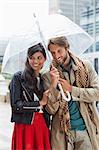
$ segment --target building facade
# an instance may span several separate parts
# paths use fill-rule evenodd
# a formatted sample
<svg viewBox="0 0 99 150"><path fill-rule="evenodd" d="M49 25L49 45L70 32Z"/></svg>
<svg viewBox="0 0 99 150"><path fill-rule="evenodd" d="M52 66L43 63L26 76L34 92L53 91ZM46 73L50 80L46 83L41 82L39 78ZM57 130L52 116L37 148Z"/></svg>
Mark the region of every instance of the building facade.
<svg viewBox="0 0 99 150"><path fill-rule="evenodd" d="M59 13L64 15L79 25L89 34L94 38L95 42L90 48L86 50L82 57L82 58L86 59L85 58L90 60L94 66L98 74L99 72L99 40L99 0L67 0L55 0L54 6L53 4L54 0L50 0L49 2L49 12L52 13ZM51 8L53 8L53 12ZM54 9L55 7L55 11Z"/></svg>
<svg viewBox="0 0 99 150"><path fill-rule="evenodd" d="M80 19L80 24L84 30L94 38L95 42L83 55L83 58L86 58L90 60L94 66L96 71L97 71L98 74L99 72L99 0L91 0L91 1L90 5L85 5L85 6L82 12Z"/></svg>
<svg viewBox="0 0 99 150"><path fill-rule="evenodd" d="M84 2L89 3L87 2L91 0L68 0L70 1L66 0L49 0L49 13L58 13L64 15L70 19L78 24L80 23L80 16L83 9L84 4L86 3Z"/></svg>

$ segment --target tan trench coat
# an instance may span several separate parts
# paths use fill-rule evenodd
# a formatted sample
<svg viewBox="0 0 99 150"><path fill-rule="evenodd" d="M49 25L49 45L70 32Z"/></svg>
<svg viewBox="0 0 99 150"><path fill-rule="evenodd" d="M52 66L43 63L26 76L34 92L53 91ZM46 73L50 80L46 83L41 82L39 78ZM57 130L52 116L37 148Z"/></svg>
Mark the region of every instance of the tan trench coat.
<svg viewBox="0 0 99 150"><path fill-rule="evenodd" d="M99 150L99 111L97 116L97 113L96 108L94 103L96 102L94 101L99 101L99 80L97 75L94 69L90 63L86 61L87 62L85 62L88 68L90 80L90 87L88 88L81 88L73 86L72 89L72 96L73 100L78 101L80 105L80 111L84 119L88 132L92 145L93 150ZM57 89L53 89L50 94L49 97L49 99L46 108L49 113L53 115L52 123L51 136L51 144L52 150L66 150L65 137L64 133L61 133L60 130L59 114L58 116L59 111L59 107L61 103L60 102L60 94ZM47 74L43 75L43 78L45 82L45 89L47 89L49 87L50 83L50 78L49 73L45 73ZM77 68L74 64L70 74L71 81L71 84L73 84L75 80L75 77L74 72L75 72ZM90 105L89 106L92 111L92 115L94 116L96 122L96 126L95 126L90 118L90 116L86 105Z"/></svg>

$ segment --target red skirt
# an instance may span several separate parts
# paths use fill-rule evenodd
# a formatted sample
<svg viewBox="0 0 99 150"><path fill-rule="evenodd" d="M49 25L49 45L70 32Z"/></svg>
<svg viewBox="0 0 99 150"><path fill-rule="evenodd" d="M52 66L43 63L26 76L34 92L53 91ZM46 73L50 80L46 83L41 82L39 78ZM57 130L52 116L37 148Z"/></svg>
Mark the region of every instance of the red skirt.
<svg viewBox="0 0 99 150"><path fill-rule="evenodd" d="M15 123L14 128L12 139L12 145L11 150L48 150L52 149L50 147L50 135L49 130L46 125L44 118L43 113L38 113L37 111L34 115L33 123L31 125L23 124L19 124Z"/></svg>

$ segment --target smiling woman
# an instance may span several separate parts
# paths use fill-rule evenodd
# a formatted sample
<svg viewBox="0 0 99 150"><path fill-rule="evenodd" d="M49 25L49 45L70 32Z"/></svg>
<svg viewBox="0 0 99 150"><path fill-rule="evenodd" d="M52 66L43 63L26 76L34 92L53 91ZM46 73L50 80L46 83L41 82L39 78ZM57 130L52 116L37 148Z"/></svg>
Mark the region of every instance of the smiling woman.
<svg viewBox="0 0 99 150"><path fill-rule="evenodd" d="M4 2L0 1L0 10L1 12L0 19L2 23L0 26L0 36L4 36L8 37L15 33L22 28L27 28L31 24L33 23L32 18L33 20L33 13L35 12L38 17L39 15L39 17L45 14L48 14L48 0L39 0L37 1L33 0L35 1L27 0L19 0L21 1L17 0L18 1L14 0L13 1L11 0L6 0L2 1Z"/></svg>
<svg viewBox="0 0 99 150"><path fill-rule="evenodd" d="M11 122L14 122L14 129L12 139L12 146L11 150L25 150L23 149L29 150L27 149L36 150L41 150L39 149L46 150L50 150L50 137L49 128L48 130L49 124L50 116L45 109L45 106L48 100L48 96L47 95L49 91L49 90L44 91L44 83L41 76L40 71L46 59L45 49L41 43L38 44L33 46L28 49L27 57L24 71L20 71L14 74L9 87L10 91L11 107L12 111Z"/></svg>

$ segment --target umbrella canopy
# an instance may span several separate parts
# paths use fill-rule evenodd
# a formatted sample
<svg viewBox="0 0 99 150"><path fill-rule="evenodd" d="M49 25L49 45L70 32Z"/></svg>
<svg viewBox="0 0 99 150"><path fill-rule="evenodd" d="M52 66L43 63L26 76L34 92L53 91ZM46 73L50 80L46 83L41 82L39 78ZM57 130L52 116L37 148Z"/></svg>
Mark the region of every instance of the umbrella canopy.
<svg viewBox="0 0 99 150"><path fill-rule="evenodd" d="M0 74L0 95L5 96L6 96L8 89L5 78L4 79L3 75Z"/></svg>
<svg viewBox="0 0 99 150"><path fill-rule="evenodd" d="M34 21L32 26L29 30L21 31L17 35L13 36L9 39L9 43L6 49L4 56L2 67L2 73L8 73L12 74L18 71L19 70L23 70L24 68L24 63L26 58L27 50L30 47L38 43L42 42L43 45L47 45L48 39L61 36L66 36L69 42L71 51L75 54L78 55L82 54L82 53L92 45L94 41L83 29L66 17L62 15L56 14L52 14L54 15L49 15L41 18L37 21L38 20L33 19ZM52 59L51 55L46 49L47 57L47 62L46 60L43 70L44 73L44 70L48 69L48 65L50 65L51 61L48 60ZM38 29L38 25L37 23L39 23L39 27Z"/></svg>
<svg viewBox="0 0 99 150"><path fill-rule="evenodd" d="M73 22L68 18L62 15L56 14L53 15L49 15L49 16L45 18L46 22L41 20L43 19L41 18L39 22L40 22L40 27L43 34L46 39L48 39L61 36L66 36L70 44L70 48L74 54L79 55L81 54L92 45L94 41L92 37L79 26Z"/></svg>

